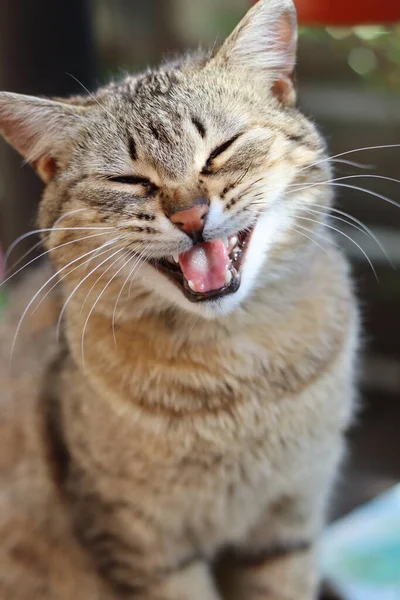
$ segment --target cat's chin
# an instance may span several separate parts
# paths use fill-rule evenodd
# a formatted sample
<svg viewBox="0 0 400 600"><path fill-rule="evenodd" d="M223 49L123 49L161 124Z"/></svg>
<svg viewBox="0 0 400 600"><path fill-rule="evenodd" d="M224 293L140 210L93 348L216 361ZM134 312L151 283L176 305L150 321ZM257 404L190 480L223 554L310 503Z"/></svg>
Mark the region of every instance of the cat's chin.
<svg viewBox="0 0 400 600"><path fill-rule="evenodd" d="M172 257L166 259L149 261L152 266L170 280L186 298L192 303L208 303L213 300L216 301L235 293L240 289L241 281L242 267L247 250L254 228L250 228L230 236L225 240L229 261L224 284L222 287L201 292L195 289L193 283L187 280L180 266L179 261Z"/></svg>

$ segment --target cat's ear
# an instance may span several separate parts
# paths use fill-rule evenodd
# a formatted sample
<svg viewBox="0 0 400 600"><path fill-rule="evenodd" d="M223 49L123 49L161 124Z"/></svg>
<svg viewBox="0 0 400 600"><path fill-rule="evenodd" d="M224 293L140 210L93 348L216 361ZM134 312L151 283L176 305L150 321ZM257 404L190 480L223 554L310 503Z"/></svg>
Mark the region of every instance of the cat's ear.
<svg viewBox="0 0 400 600"><path fill-rule="evenodd" d="M258 73L263 74L274 93L286 104L291 104L295 101L294 78L294 71L296 59L297 39L297 25L296 12L292 0L259 0L248 12L219 50L214 59L220 63L243 69L247 73Z"/></svg>
<svg viewBox="0 0 400 600"><path fill-rule="evenodd" d="M4 137L26 160L32 164L42 179L47 183L55 174L57 167L57 157L65 145L65 141L78 127L84 108L61 102L29 96L5 92L0 92L0 132Z"/></svg>

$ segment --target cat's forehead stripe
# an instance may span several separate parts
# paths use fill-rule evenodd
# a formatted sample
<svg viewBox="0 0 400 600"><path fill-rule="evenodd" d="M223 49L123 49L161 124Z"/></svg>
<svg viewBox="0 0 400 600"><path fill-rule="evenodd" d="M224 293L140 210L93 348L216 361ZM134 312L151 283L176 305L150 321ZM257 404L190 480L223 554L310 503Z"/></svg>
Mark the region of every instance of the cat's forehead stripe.
<svg viewBox="0 0 400 600"><path fill-rule="evenodd" d="M192 119L191 119L193 124L197 130L199 134L202 138L205 138L206 134L206 129L203 123L196 117L192 117Z"/></svg>
<svg viewBox="0 0 400 600"><path fill-rule="evenodd" d="M132 161L136 161L138 157L137 154L136 144L134 138L131 136L130 135L129 142L129 153L132 160Z"/></svg>

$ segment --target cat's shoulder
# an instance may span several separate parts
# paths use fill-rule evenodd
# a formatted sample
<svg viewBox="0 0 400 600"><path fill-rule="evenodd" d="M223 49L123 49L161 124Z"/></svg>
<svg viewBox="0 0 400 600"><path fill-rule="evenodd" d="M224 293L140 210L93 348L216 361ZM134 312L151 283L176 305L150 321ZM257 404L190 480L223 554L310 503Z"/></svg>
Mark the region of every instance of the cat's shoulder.
<svg viewBox="0 0 400 600"><path fill-rule="evenodd" d="M5 370L9 371L10 360L12 357L11 366L16 365L11 371L15 373L18 369L18 361L26 359L31 353L28 349L33 348L37 351L43 349L44 355L34 357L42 363L47 354L48 343L56 323L60 305L57 292L51 289L54 280L50 281L53 274L50 265L46 262L35 268L30 270L27 274L8 290L5 308L0 313L0 341L1 375ZM49 285L45 286L46 281L49 281ZM10 356L13 349L13 357ZM54 342L51 347L55 348Z"/></svg>
<svg viewBox="0 0 400 600"><path fill-rule="evenodd" d="M43 265L30 272L9 291L7 305L0 315L0 438L2 442L2 451L0 455L0 475L2 479L15 470L21 461L33 460L36 454L35 425L37 418L40 393L48 367L57 354L57 345L55 333L59 305L56 294L49 294L32 314L38 304L33 303L22 322L21 318L34 295L43 285L50 276L51 272L49 265Z"/></svg>
<svg viewBox="0 0 400 600"><path fill-rule="evenodd" d="M26 600L38 597L35 591L41 589L40 598L52 598L69 599L77 595L88 600L100 599L100 583L90 570L81 551L71 536L62 501L58 494L46 456L46 448L41 426L40 401L49 366L57 355L55 328L59 312L59 303L56 294L48 294L32 316L36 303L32 304L32 311L28 312L18 333L11 363L10 354L21 317L34 295L52 275L50 267L44 264L32 270L9 291L6 308L0 313L0 549L0 599L12 598L16 600Z"/></svg>

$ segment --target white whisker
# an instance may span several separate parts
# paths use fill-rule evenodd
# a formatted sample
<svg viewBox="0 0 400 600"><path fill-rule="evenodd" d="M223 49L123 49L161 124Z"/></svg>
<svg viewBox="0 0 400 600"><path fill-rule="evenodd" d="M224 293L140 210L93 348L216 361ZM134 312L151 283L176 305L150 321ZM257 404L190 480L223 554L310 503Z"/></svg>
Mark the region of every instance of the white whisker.
<svg viewBox="0 0 400 600"><path fill-rule="evenodd" d="M305 189L309 189L311 187L315 187L319 185L329 185L351 189L358 191L364 192L370 195L387 202L395 207L400 208L400 204L389 198L371 190L357 186L352 185L343 183L336 181L335 182L331 181L324 182L311 184L307 187L295 190L295 192L299 192Z"/></svg>
<svg viewBox="0 0 400 600"><path fill-rule="evenodd" d="M371 190L364 188L347 184L341 183L334 183L333 185L340 187L343 187L351 189L358 191L364 192L370 195L387 202L392 205L398 208L400 208L400 204L389 198Z"/></svg>
<svg viewBox="0 0 400 600"><path fill-rule="evenodd" d="M395 207L400 208L400 204L389 198L371 190L357 186L352 185L343 183L338 179L334 180L328 180L321 182L312 183L288 192L283 195L285 195L298 193L308 189L322 185L330 185L334 186L347 188L352 189L358 191L364 192L370 195L387 202Z"/></svg>
<svg viewBox="0 0 400 600"><path fill-rule="evenodd" d="M11 349L10 358L10 365L11 363L15 348L17 338L23 322L30 308L34 302L37 297L46 286L64 270L73 264L91 254L98 249L94 249L76 258L72 261L60 269L47 280L40 288L35 294L28 304L23 313L18 323L14 337ZM104 243L104 247L113 243L114 243L114 239Z"/></svg>
<svg viewBox="0 0 400 600"><path fill-rule="evenodd" d="M372 179L376 179L388 181L398 183L400 183L399 179L373 174L353 174L355 175L350 175L338 177L333 179L322 182L318 182L307 184L310 186L316 185L324 183L333 183L346 180L353 179L358 179L362 178L363 179L367 178ZM289 187L304 186L304 184L289 184L288 188Z"/></svg>
<svg viewBox="0 0 400 600"><path fill-rule="evenodd" d="M99 101L93 93L89 91L87 87L76 77L72 74L71 73L67 73L70 77L74 79L86 92L98 105L101 109L113 119L119 126L123 127L123 126L117 118L102 104Z"/></svg>
<svg viewBox="0 0 400 600"><path fill-rule="evenodd" d="M73 268L56 281L52 286L41 299L36 306L32 312L32 316L34 314L42 303L55 287L56 287L67 277L72 273L78 269L89 263L93 259L91 257L83 262L84 263L79 264ZM97 257L101 256L108 252L112 251L112 248L108 248L97 254ZM104 245L100 247L100 248L104 248Z"/></svg>
<svg viewBox="0 0 400 600"><path fill-rule="evenodd" d="M81 311L80 311L82 314L85 305L90 295L97 284L108 271L119 261L125 257L121 256L114 261L103 271L101 273L89 290L82 304Z"/></svg>
<svg viewBox="0 0 400 600"><path fill-rule="evenodd" d="M89 313L84 324L81 340L81 345L82 361L83 369L85 369L84 347L84 343L85 335L88 323L91 316L96 306L107 289L112 282L123 269L129 261L131 259L129 258L114 274L104 287L97 298L89 312Z"/></svg>
<svg viewBox="0 0 400 600"><path fill-rule="evenodd" d="M124 289L127 283L131 277L134 271L141 259L144 254L143 250L138 257L136 254L132 255L132 259L136 259L134 263L132 268L129 273L121 287L115 303L112 318L112 328L113 336L115 347L117 347L115 327L115 323L118 304Z"/></svg>
<svg viewBox="0 0 400 600"><path fill-rule="evenodd" d="M353 153L371 150L381 149L400 148L400 144L393 144L391 145L383 145L364 147L346 151L332 156L331 157L327 157L304 167L297 171L300 172L328 161L331 161Z"/></svg>
<svg viewBox="0 0 400 600"><path fill-rule="evenodd" d="M11 269L15 269L24 259L36 249L43 244L43 239L42 241L41 239L37 242L28 250L15 262L14 262L12 266L9 267L7 264L7 259L5 256L4 263L7 269L7 273L10 273Z"/></svg>
<svg viewBox="0 0 400 600"><path fill-rule="evenodd" d="M8 249L6 254L8 258L17 243L30 236L42 233L50 232L55 231L77 231L84 230L82 231L104 230L108 230L117 229L113 226L105 227L87 226L87 227L80 226L76 227L62 228L48 228L33 230L23 235L18 238L13 243Z"/></svg>
<svg viewBox="0 0 400 600"><path fill-rule="evenodd" d="M94 234L89 236L85 236L74 240L69 241L49 249L45 251L36 257L31 260L14 272L4 280L0 283L0 287L6 283L20 272L30 265L44 256L58 249L74 243L95 237L107 235L102 233Z"/></svg>
<svg viewBox="0 0 400 600"><path fill-rule="evenodd" d="M6 264L11 253L18 243L27 237L36 233L39 233L43 230L36 230L24 234L20 236L10 245L5 254L4 259ZM58 218L53 225L53 227L59 224L63 219L72 214L85 210L83 207L79 209L75 209L66 213L65 213ZM23 257L19 260L21 260L25 257Z"/></svg>
<svg viewBox="0 0 400 600"><path fill-rule="evenodd" d="M353 221L359 225L359 227L352 223L335 215L330 214L330 217L344 222L354 227L365 234L369 235L371 238L378 246L381 250L391 266L394 270L394 265L382 243L381 243L379 239L370 228L361 221L355 217L343 211L331 207L327 210L330 212L334 212L338 214L342 215ZM312 206L323 209L326 208L321 205L313 203L312 202ZM317 213L321 214L321 211L315 211L305 208L304 209L308 211ZM323 214L327 214L325 210Z"/></svg>
<svg viewBox="0 0 400 600"><path fill-rule="evenodd" d="M356 162L354 161L338 159L330 158L329 161L331 162L343 164L355 167L355 168L364 169L368 169L373 168L373 165L368 165L361 163Z"/></svg>
<svg viewBox="0 0 400 600"><path fill-rule="evenodd" d="M136 262L137 269L132 278L130 284L128 291L128 297L130 297L133 283L138 272L142 265L145 264L145 258L144 260L145 251L144 251L139 254L137 264Z"/></svg>
<svg viewBox="0 0 400 600"><path fill-rule="evenodd" d="M371 261L366 253L360 245L348 235L344 232L336 228L335 227L324 222L317 221L311 218L298 216L298 218L305 220L310 221L317 224L321 224L326 227L342 235L352 242L360 250L367 260L374 274L375 277L379 283L379 280L376 271Z"/></svg>
<svg viewBox="0 0 400 600"><path fill-rule="evenodd" d="M313 243L325 253L331 259L333 259L332 255L330 254L326 248L324 248L313 239L311 238L307 235L298 230L300 227L300 229L308 232L309 233L318 237L322 237L318 234L318 232L313 231L301 225L297 224L291 228L301 235L306 238L311 242Z"/></svg>
<svg viewBox="0 0 400 600"><path fill-rule="evenodd" d="M119 248L119 249L102 261L95 267L84 277L80 281L74 288L67 298L63 305L62 309L59 316L57 324L57 340L59 340L60 335L61 323L67 307L70 301L75 293L88 278L99 268L105 263L112 258L117 254L125 250L124 248Z"/></svg>

